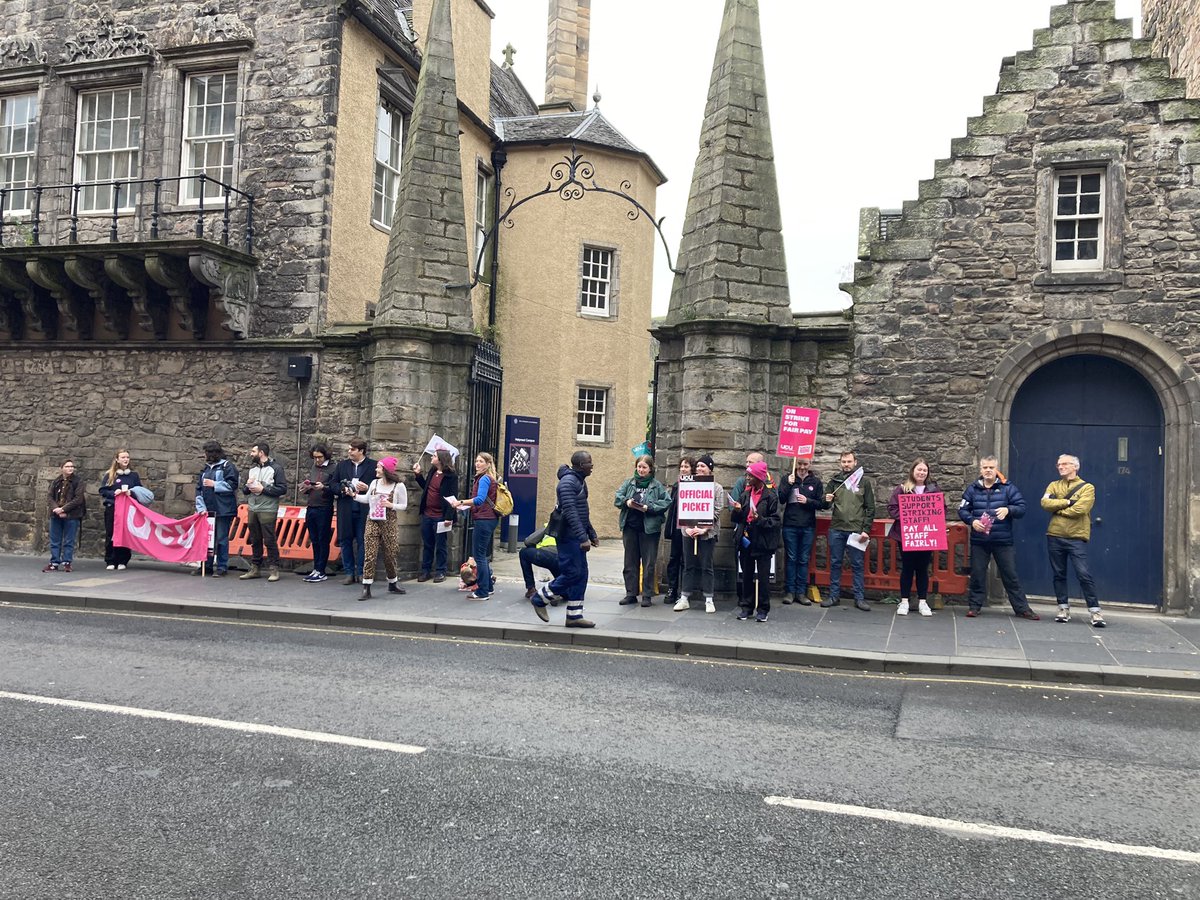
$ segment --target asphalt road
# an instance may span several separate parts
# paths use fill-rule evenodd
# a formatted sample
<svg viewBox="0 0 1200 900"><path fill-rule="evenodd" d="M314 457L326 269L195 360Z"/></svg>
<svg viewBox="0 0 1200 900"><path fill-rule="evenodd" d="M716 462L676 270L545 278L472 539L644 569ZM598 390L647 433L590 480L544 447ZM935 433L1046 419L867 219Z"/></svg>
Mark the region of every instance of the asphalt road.
<svg viewBox="0 0 1200 900"><path fill-rule="evenodd" d="M322 898L627 897L1200 898L1200 696L829 673L601 651L83 611L0 608L0 898ZM865 819L862 807L947 820L930 823ZM335 737L253 733L240 723L267 724ZM838 804L831 812L768 803L777 797ZM145 718L125 708L221 720L207 723ZM972 833L961 822L1028 830L1040 834ZM1056 835L1110 842L1115 846L1060 846ZM56 705L27 697L112 705L114 709ZM387 741L400 747L357 747L341 738Z"/></svg>

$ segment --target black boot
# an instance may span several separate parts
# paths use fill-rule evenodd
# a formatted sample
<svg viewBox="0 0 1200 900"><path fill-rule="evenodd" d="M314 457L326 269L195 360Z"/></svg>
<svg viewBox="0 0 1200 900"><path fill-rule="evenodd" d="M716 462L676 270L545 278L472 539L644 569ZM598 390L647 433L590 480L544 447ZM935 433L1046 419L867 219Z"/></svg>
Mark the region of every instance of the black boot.
<svg viewBox="0 0 1200 900"><path fill-rule="evenodd" d="M388 582L387 590L389 593L402 594L406 593L405 589L399 587L398 583L392 582Z"/></svg>
<svg viewBox="0 0 1200 900"><path fill-rule="evenodd" d="M371 588L371 584L364 583L362 586L362 591L358 599L360 601L368 600L372 598Z"/></svg>

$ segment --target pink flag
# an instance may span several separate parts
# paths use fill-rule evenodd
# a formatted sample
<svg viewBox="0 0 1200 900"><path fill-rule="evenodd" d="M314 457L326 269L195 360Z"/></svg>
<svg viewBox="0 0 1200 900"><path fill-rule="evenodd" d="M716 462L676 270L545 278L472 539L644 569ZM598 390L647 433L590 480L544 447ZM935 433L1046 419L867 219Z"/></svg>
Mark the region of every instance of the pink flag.
<svg viewBox="0 0 1200 900"><path fill-rule="evenodd" d="M854 493L858 493L860 483L864 475L863 467L860 466L846 478L842 486Z"/></svg>
<svg viewBox="0 0 1200 900"><path fill-rule="evenodd" d="M202 561L206 558L209 540L209 526L207 514L199 513L180 520L174 520L156 513L124 494L118 494L115 502L113 546L125 547L156 559L171 562Z"/></svg>

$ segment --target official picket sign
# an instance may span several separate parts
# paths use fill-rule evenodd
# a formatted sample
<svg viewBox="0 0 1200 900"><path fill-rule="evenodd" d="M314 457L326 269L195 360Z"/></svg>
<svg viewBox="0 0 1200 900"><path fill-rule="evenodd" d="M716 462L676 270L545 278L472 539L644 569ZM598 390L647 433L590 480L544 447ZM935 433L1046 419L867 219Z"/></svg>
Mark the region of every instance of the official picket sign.
<svg viewBox="0 0 1200 900"><path fill-rule="evenodd" d="M946 550L948 546L945 512L944 494L940 493L900 493L898 499L900 512L899 523L902 549L906 551L923 551Z"/></svg>
<svg viewBox="0 0 1200 900"><path fill-rule="evenodd" d="M815 443L820 413L818 409L789 406L783 406L776 455L789 458L813 459L815 451Z"/></svg>
<svg viewBox="0 0 1200 900"><path fill-rule="evenodd" d="M716 498L716 485L713 476L684 476L680 475L677 496L677 520L680 527L694 527L713 524L715 520Z"/></svg>

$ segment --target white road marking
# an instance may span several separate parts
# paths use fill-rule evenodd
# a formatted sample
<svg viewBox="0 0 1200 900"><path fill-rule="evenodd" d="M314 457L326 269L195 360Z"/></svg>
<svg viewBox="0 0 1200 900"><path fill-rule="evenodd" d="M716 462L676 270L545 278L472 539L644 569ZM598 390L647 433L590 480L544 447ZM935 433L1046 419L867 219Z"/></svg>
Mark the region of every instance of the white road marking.
<svg viewBox="0 0 1200 900"><path fill-rule="evenodd" d="M307 730L245 722L99 703L0 691L0 698L61 707L183 723L246 733L268 735L404 754L422 754L427 748L411 745Z"/></svg>
<svg viewBox="0 0 1200 900"><path fill-rule="evenodd" d="M1132 845L1040 831L933 817L891 810L785 797L769 796L764 799L767 804L823 813L872 819L900 824L941 830L973 837L997 838L1030 841L1118 854L1189 863L1200 863L1200 853L1149 846Z"/></svg>

